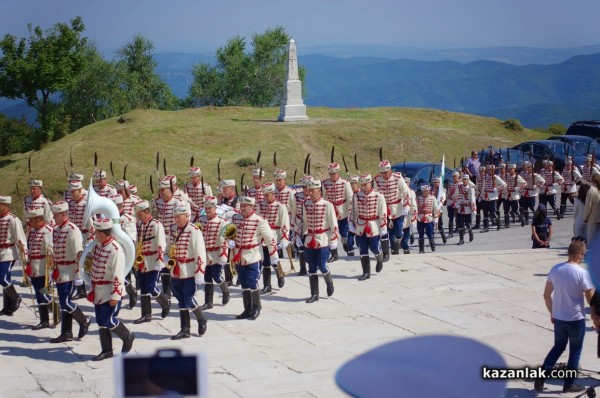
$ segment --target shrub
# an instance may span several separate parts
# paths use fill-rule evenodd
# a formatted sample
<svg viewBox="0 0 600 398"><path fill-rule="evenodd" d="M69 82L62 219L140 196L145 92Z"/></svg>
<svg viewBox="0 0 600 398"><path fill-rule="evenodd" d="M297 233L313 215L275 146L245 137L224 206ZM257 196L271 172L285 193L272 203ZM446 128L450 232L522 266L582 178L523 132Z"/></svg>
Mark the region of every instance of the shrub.
<svg viewBox="0 0 600 398"><path fill-rule="evenodd" d="M235 164L240 167L246 167L250 166L255 165L255 160L251 158L247 157L243 158L241 158L235 161Z"/></svg>
<svg viewBox="0 0 600 398"><path fill-rule="evenodd" d="M515 131L522 131L523 127L518 119L507 119L507 120L503 122L503 126L507 129Z"/></svg>

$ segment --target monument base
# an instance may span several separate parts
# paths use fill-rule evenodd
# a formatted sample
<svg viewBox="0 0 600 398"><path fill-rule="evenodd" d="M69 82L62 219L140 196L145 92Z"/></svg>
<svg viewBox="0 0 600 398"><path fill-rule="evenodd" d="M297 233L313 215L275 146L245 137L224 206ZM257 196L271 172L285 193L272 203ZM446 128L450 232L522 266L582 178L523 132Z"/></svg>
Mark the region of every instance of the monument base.
<svg viewBox="0 0 600 398"><path fill-rule="evenodd" d="M280 109L280 114L277 121L284 122L289 122L304 121L308 120L306 113L306 106L302 104L300 105L282 105Z"/></svg>

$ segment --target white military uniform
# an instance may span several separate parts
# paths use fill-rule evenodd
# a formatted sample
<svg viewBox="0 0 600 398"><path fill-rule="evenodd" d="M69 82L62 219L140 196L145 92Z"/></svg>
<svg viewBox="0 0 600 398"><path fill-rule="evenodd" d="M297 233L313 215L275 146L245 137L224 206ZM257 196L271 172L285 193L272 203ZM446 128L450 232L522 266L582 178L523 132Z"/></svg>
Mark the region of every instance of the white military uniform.
<svg viewBox="0 0 600 398"><path fill-rule="evenodd" d="M26 271L27 274L32 277L36 277L45 276L46 272L46 267L47 253L52 253L53 249L53 228L46 223L38 229L31 228L27 237L27 244L29 255L29 260Z"/></svg>
<svg viewBox="0 0 600 398"><path fill-rule="evenodd" d="M82 240L84 248L88 243L94 240L94 232L95 234L91 217L84 226L84 218L87 205L87 199L82 196L77 202L71 198L71 202L68 202L69 206L69 220L76 225L79 229L82 235Z"/></svg>
<svg viewBox="0 0 600 398"><path fill-rule="evenodd" d="M168 239L170 236L172 224L173 226L175 222L174 219L174 209L179 206L184 205L173 196L172 196L166 201L159 197L154 202L157 212L157 219L163 226Z"/></svg>
<svg viewBox="0 0 600 398"><path fill-rule="evenodd" d="M402 228L404 229L408 228L412 225L414 220L416 223L417 210L416 193L410 188L405 196L402 203L403 213L405 216Z"/></svg>
<svg viewBox="0 0 600 398"><path fill-rule="evenodd" d="M372 189L368 194L361 190L354 195L352 215L355 227L356 235L361 236L366 234L367 237L380 236L380 229L387 229L387 215L385 199L382 194Z"/></svg>
<svg viewBox="0 0 600 398"><path fill-rule="evenodd" d="M200 221L202 228L206 251L207 262L207 266L218 264L223 265L227 264L227 247L225 238L221 234L221 229L227 222L225 219L217 215L210 219L206 215L200 216Z"/></svg>
<svg viewBox="0 0 600 398"><path fill-rule="evenodd" d="M522 191L523 197L535 197L539 195L539 187L544 187L545 181L543 177L536 173L530 173L526 171L521 173L521 177L525 180L526 184Z"/></svg>
<svg viewBox="0 0 600 398"><path fill-rule="evenodd" d="M265 200L260 202L258 215L260 216L268 222L270 227L273 231L277 244L289 244L290 234L290 223L288 210L286 206L275 199L269 203Z"/></svg>
<svg viewBox="0 0 600 398"><path fill-rule="evenodd" d="M185 187L188 196L191 201L195 206L191 206L192 214L191 220L195 220L199 219L201 213L204 206L204 201L206 196L213 196L211 187L208 183L204 183L204 189L201 181L195 184L188 182Z"/></svg>
<svg viewBox="0 0 600 398"><path fill-rule="evenodd" d="M417 221L424 223L432 223L439 215L439 209L437 200L434 196L430 194L427 198L420 196L417 200Z"/></svg>
<svg viewBox="0 0 600 398"><path fill-rule="evenodd" d="M105 303L111 300L120 300L124 294L125 278L125 257L124 250L112 236L107 241L102 244L98 244L93 248L92 284L92 292L93 304L98 305Z"/></svg>
<svg viewBox="0 0 600 398"><path fill-rule="evenodd" d="M576 182L580 180L582 176L578 169L572 165L572 171L567 171L566 168L562 171L563 184L562 185L562 193L572 194L577 192L577 187Z"/></svg>
<svg viewBox="0 0 600 398"><path fill-rule="evenodd" d="M141 272L158 271L165 267L164 260L164 255L166 247L166 240L164 227L159 221L151 217L150 217L144 222L139 222L139 235L138 239L142 239L142 255L144 259L144 263L140 270Z"/></svg>
<svg viewBox="0 0 600 398"><path fill-rule="evenodd" d="M271 264L277 264L279 260L276 239L267 221L255 213L250 214L246 219L240 214L234 214L232 221L236 227L237 231L235 239L234 262L243 266L261 261L262 259L262 243L264 242L267 246Z"/></svg>
<svg viewBox="0 0 600 398"><path fill-rule="evenodd" d="M543 170L540 170L540 175L545 181L543 187L540 187L545 195L553 195L557 193L557 189L559 189L559 186L563 184L564 180L561 174L554 170L551 172L544 168Z"/></svg>
<svg viewBox="0 0 600 398"><path fill-rule="evenodd" d="M176 255L175 259L176 263L175 267L171 271L172 277L176 279L196 278L198 273L203 274L206 264L206 250L203 235L199 228L190 222L183 228L178 228L176 224L171 225L171 231L170 244L175 245L176 251Z"/></svg>
<svg viewBox="0 0 600 398"><path fill-rule="evenodd" d="M94 189L99 196L106 197L112 196L117 194L117 190L111 185L107 183L102 187L100 187L96 185L94 185Z"/></svg>
<svg viewBox="0 0 600 398"><path fill-rule="evenodd" d="M79 278L79 264L77 261L77 254L82 251L83 244L82 235L79 229L73 222L68 221L60 225L54 226L53 237L54 258L55 264L59 272L59 279L55 282L59 283L73 281Z"/></svg>
<svg viewBox="0 0 600 398"><path fill-rule="evenodd" d="M338 234L338 224L334 205L322 197L314 201L310 198L306 199L303 204L303 227L302 234L307 236L304 243L307 248L316 249L326 247L337 246Z"/></svg>
<svg viewBox="0 0 600 398"><path fill-rule="evenodd" d="M506 184L505 193L505 198L509 201L519 200L521 192L526 185L526 182L519 174L511 175L507 173L504 180Z"/></svg>
<svg viewBox="0 0 600 398"><path fill-rule="evenodd" d="M374 177L376 189L379 192L384 196L387 208L388 217L393 220L402 216L403 210L402 202L409 189L400 172L393 172L387 180L380 174Z"/></svg>
<svg viewBox="0 0 600 398"><path fill-rule="evenodd" d="M51 204L47 198L43 194L34 199L30 196L25 197L24 204L24 214L32 210L37 209L43 209L44 213L44 219L48 225L54 225L54 221L53 216L51 210Z"/></svg>
<svg viewBox="0 0 600 398"><path fill-rule="evenodd" d="M323 180L322 184L323 188L323 198L331 203L334 207L336 218L339 220L347 218L349 213L352 208L352 204L353 192L350 184L348 181L339 177L336 181L329 179Z"/></svg>
<svg viewBox="0 0 600 398"><path fill-rule="evenodd" d="M13 214L8 212L7 212L0 216L0 262L13 261L18 260L19 258L18 246L22 246L25 250L25 254L27 254L27 240L20 220Z"/></svg>

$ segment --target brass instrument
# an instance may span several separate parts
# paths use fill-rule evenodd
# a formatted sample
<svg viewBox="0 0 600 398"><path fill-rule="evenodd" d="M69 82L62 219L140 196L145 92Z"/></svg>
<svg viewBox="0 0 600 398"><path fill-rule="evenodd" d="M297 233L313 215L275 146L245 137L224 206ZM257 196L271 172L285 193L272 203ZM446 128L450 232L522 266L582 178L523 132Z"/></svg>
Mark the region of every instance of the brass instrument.
<svg viewBox="0 0 600 398"><path fill-rule="evenodd" d="M38 313L34 298L35 297L30 279L29 278L25 271L26 266L24 246L18 242L19 261L20 260L23 272L23 279L22 283L29 287L32 300L32 305L34 309L34 313L36 317L38 317Z"/></svg>
<svg viewBox="0 0 600 398"><path fill-rule="evenodd" d="M91 276L92 273L93 259L91 256L86 256L83 267L84 273L90 276Z"/></svg>
<svg viewBox="0 0 600 398"><path fill-rule="evenodd" d="M232 223L227 223L221 227L220 234L222 237L228 240L235 240L237 232L237 227ZM232 276L237 276L237 271L235 265L233 261L229 261L229 265Z"/></svg>
<svg viewBox="0 0 600 398"><path fill-rule="evenodd" d="M56 289L50 285L50 277L56 265L55 264L53 254L49 249L46 249L45 281L44 286L39 292L43 294L52 296L50 304L50 309L52 313L52 321L54 327L58 325L61 321L60 312L60 307L56 295Z"/></svg>
<svg viewBox="0 0 600 398"><path fill-rule="evenodd" d="M177 264L176 257L177 254L176 245L179 235L179 231L178 231L173 243L170 246L168 251L168 255L169 259L167 263L166 268L171 272Z"/></svg>
<svg viewBox="0 0 600 398"><path fill-rule="evenodd" d="M134 270L137 271L142 267L143 268L144 261L144 257L142 253L143 245L143 240L141 237L138 240L136 247L136 255L133 267Z"/></svg>

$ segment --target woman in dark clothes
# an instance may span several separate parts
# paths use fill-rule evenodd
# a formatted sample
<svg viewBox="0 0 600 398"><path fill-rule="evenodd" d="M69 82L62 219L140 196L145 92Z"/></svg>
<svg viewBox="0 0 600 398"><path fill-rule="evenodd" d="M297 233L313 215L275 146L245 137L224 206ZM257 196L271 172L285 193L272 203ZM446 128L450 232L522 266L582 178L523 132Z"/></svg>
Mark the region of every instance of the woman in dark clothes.
<svg viewBox="0 0 600 398"><path fill-rule="evenodd" d="M532 248L549 248L550 246L549 242L550 242L552 234L552 224L551 219L547 217L546 208L543 204L540 204L537 210L534 215L532 223L532 237L533 243Z"/></svg>

